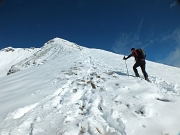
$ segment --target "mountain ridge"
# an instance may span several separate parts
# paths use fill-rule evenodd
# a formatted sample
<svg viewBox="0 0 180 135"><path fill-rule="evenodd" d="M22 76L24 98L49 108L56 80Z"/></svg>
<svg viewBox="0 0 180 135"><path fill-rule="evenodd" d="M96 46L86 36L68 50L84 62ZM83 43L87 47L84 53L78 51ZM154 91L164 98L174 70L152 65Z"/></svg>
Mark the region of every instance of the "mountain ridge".
<svg viewBox="0 0 180 135"><path fill-rule="evenodd" d="M59 38L54 38L45 43L41 48L33 48L27 49L19 48L19 49L27 51L32 50L36 50L28 56L23 58L19 61L13 64L11 64L11 68L7 71L7 75L9 75L16 72L36 66L43 64L50 60L51 60L58 56L57 55L62 54L64 55L70 53L74 51L79 51L86 47L83 47L69 41ZM13 52L18 49L16 48L9 47L1 50L3 52Z"/></svg>

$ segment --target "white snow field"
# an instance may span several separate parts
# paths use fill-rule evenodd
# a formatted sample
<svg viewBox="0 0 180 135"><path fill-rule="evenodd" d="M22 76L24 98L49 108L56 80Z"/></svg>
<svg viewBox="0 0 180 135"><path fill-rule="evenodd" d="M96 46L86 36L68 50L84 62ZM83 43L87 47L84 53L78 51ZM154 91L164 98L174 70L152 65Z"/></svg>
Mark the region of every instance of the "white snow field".
<svg viewBox="0 0 180 135"><path fill-rule="evenodd" d="M116 54L102 50L86 48L65 40L59 38L55 38L47 43L41 48L36 48L34 53L31 54L24 50L25 55L23 56L17 51L4 53L1 49L0 56L1 61L0 72L2 74L0 80L0 135L180 135L180 68L173 67L148 61L146 61L146 70L149 75L150 82L144 81L140 68L138 68L141 78L135 78L132 68L135 59L131 58L126 61L129 73L128 77L125 62L122 55ZM17 68L16 73L6 75L11 66L13 70ZM21 61L16 61L19 55ZM3 59L8 59L8 62ZM15 62L10 65L11 62Z"/></svg>

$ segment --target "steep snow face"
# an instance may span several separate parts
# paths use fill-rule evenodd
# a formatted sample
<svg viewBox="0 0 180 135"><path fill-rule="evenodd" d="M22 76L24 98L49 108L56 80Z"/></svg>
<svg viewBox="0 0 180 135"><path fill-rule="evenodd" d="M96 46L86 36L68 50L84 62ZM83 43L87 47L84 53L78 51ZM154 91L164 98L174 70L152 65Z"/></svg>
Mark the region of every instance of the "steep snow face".
<svg viewBox="0 0 180 135"><path fill-rule="evenodd" d="M11 67L13 65L29 57L30 56L31 56L40 49L36 48L16 48L8 47L6 48L5 48L1 50L0 51L0 78L6 76L8 71Z"/></svg>
<svg viewBox="0 0 180 135"><path fill-rule="evenodd" d="M84 48L76 44L60 38L55 38L45 43L46 44L35 53L29 57L23 60L18 63L14 64L9 71L8 74L14 73L18 71L22 70L39 65L41 65L47 62L47 61L55 59L57 56L62 55L60 56L65 55L72 52L79 51L83 49Z"/></svg>
<svg viewBox="0 0 180 135"><path fill-rule="evenodd" d="M180 133L180 109L178 108L180 105L180 69L160 64L147 61L147 71L149 75L150 83L144 80L140 70L141 78L135 78L132 68L134 62L133 58L127 60L127 67L129 71L129 76L127 76L127 71L125 61L121 60L124 56L101 50L84 48L80 51L73 51L67 54L64 50L65 55L58 55L44 64L10 75L0 79L0 134L3 135L164 135L168 134L177 135ZM70 50L68 45L66 49Z"/></svg>

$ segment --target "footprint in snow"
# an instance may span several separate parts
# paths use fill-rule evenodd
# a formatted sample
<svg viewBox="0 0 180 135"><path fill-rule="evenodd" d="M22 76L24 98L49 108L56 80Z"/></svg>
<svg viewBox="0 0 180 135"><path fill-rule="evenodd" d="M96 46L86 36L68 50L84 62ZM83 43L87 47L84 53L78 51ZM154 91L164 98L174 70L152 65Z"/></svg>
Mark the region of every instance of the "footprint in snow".
<svg viewBox="0 0 180 135"><path fill-rule="evenodd" d="M136 113L140 115L145 117L149 117L151 113L151 112L150 108L146 107L142 107L141 109L135 111Z"/></svg>
<svg viewBox="0 0 180 135"><path fill-rule="evenodd" d="M173 102L171 100L163 98L155 98L156 100L164 102Z"/></svg>

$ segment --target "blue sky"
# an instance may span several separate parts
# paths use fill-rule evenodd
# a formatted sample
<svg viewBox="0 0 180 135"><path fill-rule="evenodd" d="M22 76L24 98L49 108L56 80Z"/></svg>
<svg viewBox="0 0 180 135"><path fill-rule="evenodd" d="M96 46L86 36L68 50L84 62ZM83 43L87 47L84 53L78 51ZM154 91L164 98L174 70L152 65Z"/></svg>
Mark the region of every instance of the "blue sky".
<svg viewBox="0 0 180 135"><path fill-rule="evenodd" d="M174 66L180 67L180 6L176 0L0 0L0 49L10 46L17 48L42 47L45 42L56 37L62 38L86 47L102 49L120 54L129 55L131 47L139 48L140 47L144 49L147 55L147 59L156 62L158 62Z"/></svg>

